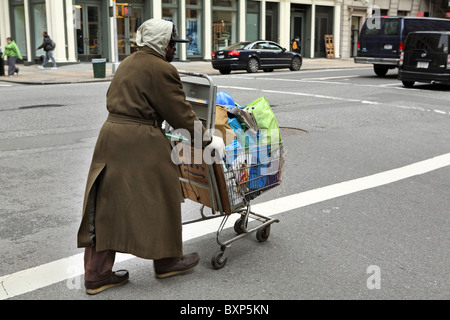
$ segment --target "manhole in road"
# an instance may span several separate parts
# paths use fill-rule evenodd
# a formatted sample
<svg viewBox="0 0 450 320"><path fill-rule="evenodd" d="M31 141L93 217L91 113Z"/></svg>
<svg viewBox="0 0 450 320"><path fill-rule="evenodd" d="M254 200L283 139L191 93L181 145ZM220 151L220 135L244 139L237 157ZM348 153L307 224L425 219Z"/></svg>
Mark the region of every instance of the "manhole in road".
<svg viewBox="0 0 450 320"><path fill-rule="evenodd" d="M307 131L302 129L289 127L280 127L280 131L283 137L284 136L298 136L303 135L308 133Z"/></svg>

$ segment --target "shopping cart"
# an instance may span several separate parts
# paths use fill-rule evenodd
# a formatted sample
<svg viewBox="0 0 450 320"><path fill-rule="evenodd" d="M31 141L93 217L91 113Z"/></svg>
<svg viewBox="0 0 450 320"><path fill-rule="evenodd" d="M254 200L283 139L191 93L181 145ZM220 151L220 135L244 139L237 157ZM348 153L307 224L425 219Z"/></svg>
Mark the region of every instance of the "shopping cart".
<svg viewBox="0 0 450 320"><path fill-rule="evenodd" d="M255 232L258 241L263 242L269 238L271 224L280 221L251 211L251 201L263 192L275 187L281 183L281 176L284 159L282 141L268 145L244 145L240 147L228 148L224 162L220 164L216 163L207 164L201 156L201 163L193 161L196 150L190 146L191 153L188 157L184 157L179 165L180 171L180 180L184 197L202 204L200 211L201 217L183 222L183 225L214 218L223 217L216 234L216 239L221 249L212 256L211 263L216 270L224 267L227 261L228 250L233 242ZM217 88L212 79L207 75L193 72L179 71L182 76L182 84L186 95L186 99L191 103L196 114L208 131L215 128L216 107L215 103ZM222 233L231 213L237 213L241 215L234 224L234 231L238 234L230 239L222 240ZM173 129L165 123L166 134L170 139L173 147L177 146L183 138L173 134ZM257 226L250 227L249 221L256 221ZM205 212L206 207L211 208L211 215Z"/></svg>

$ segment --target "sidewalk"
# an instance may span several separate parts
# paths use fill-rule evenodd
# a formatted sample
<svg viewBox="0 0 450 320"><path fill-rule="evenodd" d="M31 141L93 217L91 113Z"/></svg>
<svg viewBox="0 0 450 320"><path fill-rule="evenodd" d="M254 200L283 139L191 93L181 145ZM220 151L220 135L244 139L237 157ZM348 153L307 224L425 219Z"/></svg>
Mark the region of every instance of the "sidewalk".
<svg viewBox="0 0 450 320"><path fill-rule="evenodd" d="M38 65L24 66L19 64L18 66L20 69L19 74L11 78L7 76L0 77L0 81L12 82L16 83L41 85L48 84L61 84L80 83L110 81L112 78L112 64L107 62L106 69L106 78L94 78L92 63L76 63L78 64L64 65L59 66L57 70L51 70L51 63L43 70L39 69ZM332 68L355 68L366 67L369 65L363 64L355 64L353 58L339 59L327 59L323 58L313 59L304 58L301 70L329 69ZM219 71L212 68L211 62L201 61L193 61L191 62L173 62L172 64L179 70L202 73L210 75L220 75ZM7 67L5 67L5 72L7 75ZM233 71L236 72L246 72L244 71ZM285 71L289 69L279 69Z"/></svg>

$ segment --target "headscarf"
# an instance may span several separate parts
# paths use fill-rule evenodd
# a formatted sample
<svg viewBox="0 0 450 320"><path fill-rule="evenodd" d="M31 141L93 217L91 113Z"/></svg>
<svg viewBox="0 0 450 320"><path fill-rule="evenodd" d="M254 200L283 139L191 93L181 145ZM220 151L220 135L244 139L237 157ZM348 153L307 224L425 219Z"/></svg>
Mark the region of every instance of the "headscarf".
<svg viewBox="0 0 450 320"><path fill-rule="evenodd" d="M166 54L167 47L171 38L172 34L173 27L173 23L169 21L157 19L149 19L142 24L138 29L136 35L136 42L138 46L147 46L154 50L164 58Z"/></svg>

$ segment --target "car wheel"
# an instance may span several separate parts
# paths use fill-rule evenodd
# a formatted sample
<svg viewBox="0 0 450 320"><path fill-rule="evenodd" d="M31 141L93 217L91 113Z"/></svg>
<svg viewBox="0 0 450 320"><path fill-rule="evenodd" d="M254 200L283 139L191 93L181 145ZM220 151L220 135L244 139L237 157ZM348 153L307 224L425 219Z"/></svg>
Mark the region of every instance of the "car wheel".
<svg viewBox="0 0 450 320"><path fill-rule="evenodd" d="M302 66L302 62L300 58L298 57L294 57L291 62L291 67L289 69L292 71L296 71L300 70L301 66Z"/></svg>
<svg viewBox="0 0 450 320"><path fill-rule="evenodd" d="M231 70L232 69L221 69L218 71L222 74L230 74Z"/></svg>
<svg viewBox="0 0 450 320"><path fill-rule="evenodd" d="M388 71L388 67L378 65L374 65L374 71L376 75L382 77L386 76L386 75Z"/></svg>
<svg viewBox="0 0 450 320"><path fill-rule="evenodd" d="M413 81L402 81L403 85L408 88L412 88L413 87L415 82Z"/></svg>
<svg viewBox="0 0 450 320"><path fill-rule="evenodd" d="M257 59L255 58L250 58L248 62L247 68L247 72L250 73L256 73L258 71L259 67L259 63Z"/></svg>

